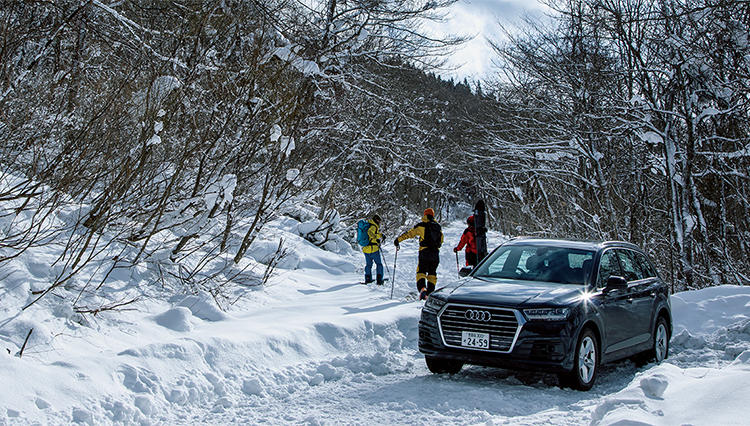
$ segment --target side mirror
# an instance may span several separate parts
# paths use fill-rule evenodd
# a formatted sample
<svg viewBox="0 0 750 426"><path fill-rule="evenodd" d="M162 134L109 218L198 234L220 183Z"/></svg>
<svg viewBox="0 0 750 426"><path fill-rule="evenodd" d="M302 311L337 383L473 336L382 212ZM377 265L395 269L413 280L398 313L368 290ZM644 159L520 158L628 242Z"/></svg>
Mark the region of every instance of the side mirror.
<svg viewBox="0 0 750 426"><path fill-rule="evenodd" d="M619 276L610 276L607 280L607 284L605 288L606 291L618 290L627 289L627 281L623 277Z"/></svg>
<svg viewBox="0 0 750 426"><path fill-rule="evenodd" d="M474 269L470 266L465 266L459 270L458 275L461 277L465 277L469 275L472 271Z"/></svg>

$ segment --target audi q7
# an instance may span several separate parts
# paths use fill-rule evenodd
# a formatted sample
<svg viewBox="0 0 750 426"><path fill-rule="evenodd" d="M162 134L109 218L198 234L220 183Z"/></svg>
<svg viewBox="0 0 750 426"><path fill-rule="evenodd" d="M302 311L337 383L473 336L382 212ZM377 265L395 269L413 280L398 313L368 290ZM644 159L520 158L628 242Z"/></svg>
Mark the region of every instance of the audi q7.
<svg viewBox="0 0 750 426"><path fill-rule="evenodd" d="M672 326L668 289L646 254L636 246L625 242L589 242L522 238L511 240L494 250L466 277L431 294L424 304L419 325L419 349L425 356L427 367L434 373L456 373L466 364L544 371L558 373L562 385L586 391L593 386L601 364L632 356L639 356L660 361L667 357Z"/></svg>

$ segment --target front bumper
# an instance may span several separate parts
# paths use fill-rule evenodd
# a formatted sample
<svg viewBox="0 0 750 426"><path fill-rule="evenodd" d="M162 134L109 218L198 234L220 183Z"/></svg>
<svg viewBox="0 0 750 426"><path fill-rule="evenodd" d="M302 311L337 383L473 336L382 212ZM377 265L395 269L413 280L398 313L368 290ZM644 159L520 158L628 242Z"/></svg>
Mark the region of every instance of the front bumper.
<svg viewBox="0 0 750 426"><path fill-rule="evenodd" d="M575 341L574 325L567 321L533 321L522 324L516 340L510 352L506 353L492 352L479 349L468 349L446 346L440 332L436 312L423 309L419 325L419 350L427 356L457 360L469 364L512 369L553 372L567 372L572 370Z"/></svg>

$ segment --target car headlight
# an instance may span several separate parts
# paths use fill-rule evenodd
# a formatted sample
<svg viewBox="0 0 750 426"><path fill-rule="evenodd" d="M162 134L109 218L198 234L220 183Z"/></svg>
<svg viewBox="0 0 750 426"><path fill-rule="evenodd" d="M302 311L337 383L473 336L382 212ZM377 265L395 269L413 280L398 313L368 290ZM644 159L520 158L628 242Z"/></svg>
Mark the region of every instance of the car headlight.
<svg viewBox="0 0 750 426"><path fill-rule="evenodd" d="M523 311L526 316L529 320L536 320L559 321L567 319L570 309L568 308L536 308L532 309L524 309Z"/></svg>
<svg viewBox="0 0 750 426"><path fill-rule="evenodd" d="M433 296L429 296L426 301L424 305L424 308L438 312L446 303L443 299L439 299Z"/></svg>

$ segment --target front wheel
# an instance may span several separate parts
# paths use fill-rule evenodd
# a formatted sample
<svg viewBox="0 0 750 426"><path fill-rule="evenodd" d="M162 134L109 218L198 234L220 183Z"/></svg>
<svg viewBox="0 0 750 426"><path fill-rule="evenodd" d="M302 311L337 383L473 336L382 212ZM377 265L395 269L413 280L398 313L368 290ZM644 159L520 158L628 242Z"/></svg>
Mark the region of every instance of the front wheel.
<svg viewBox="0 0 750 426"><path fill-rule="evenodd" d="M425 361L429 371L435 374L447 373L452 375L457 373L461 370L463 366L463 362L447 359L441 358L437 358L425 356Z"/></svg>
<svg viewBox="0 0 750 426"><path fill-rule="evenodd" d="M599 352L597 338L590 329L586 329L582 333L575 348L574 367L572 371L564 374L560 377L562 385L575 389L585 391L591 389L598 373L599 362L598 357Z"/></svg>

